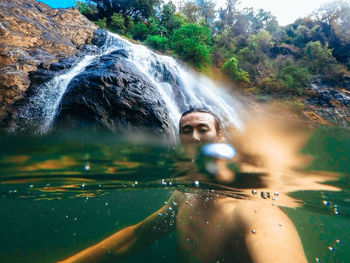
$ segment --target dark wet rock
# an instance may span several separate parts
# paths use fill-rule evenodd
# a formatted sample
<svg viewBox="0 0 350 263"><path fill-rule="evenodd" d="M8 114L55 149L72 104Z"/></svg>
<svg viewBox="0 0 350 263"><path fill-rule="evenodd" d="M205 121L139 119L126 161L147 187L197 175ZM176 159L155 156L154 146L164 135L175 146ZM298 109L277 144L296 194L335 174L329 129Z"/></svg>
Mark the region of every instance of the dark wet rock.
<svg viewBox="0 0 350 263"><path fill-rule="evenodd" d="M329 122L348 127L350 119L350 91L345 88L333 87L323 84L319 81L317 81L312 84L310 89L308 92L308 96L307 103L310 110L322 118Z"/></svg>
<svg viewBox="0 0 350 263"><path fill-rule="evenodd" d="M91 41L91 45L92 44L100 48L105 44L107 37L108 34L106 30L102 29L97 29L94 33L94 35Z"/></svg>
<svg viewBox="0 0 350 263"><path fill-rule="evenodd" d="M121 49L111 52L111 55L119 55L123 57L128 58L129 56L128 52L124 49Z"/></svg>
<svg viewBox="0 0 350 263"><path fill-rule="evenodd" d="M169 134L170 122L168 112L162 99L156 87L151 84L135 67L126 60L122 52L115 52L101 57L90 65L80 74L71 81L62 100L60 111L55 123L55 128L68 128L81 127L87 125L102 128L106 128L112 131L117 132L132 129L139 129L152 131L155 134L160 135Z"/></svg>

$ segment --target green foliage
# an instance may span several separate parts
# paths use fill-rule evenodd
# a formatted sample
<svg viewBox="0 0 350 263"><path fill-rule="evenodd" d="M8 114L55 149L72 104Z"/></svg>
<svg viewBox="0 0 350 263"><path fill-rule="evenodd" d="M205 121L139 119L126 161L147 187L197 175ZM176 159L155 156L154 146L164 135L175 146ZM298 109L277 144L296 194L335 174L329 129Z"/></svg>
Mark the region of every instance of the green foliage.
<svg viewBox="0 0 350 263"><path fill-rule="evenodd" d="M305 63L308 67L312 73L317 74L323 73L325 74L334 73L338 70L337 63L336 59L333 57L332 52L333 51L328 48L328 45L322 46L322 44L318 41L314 42L309 42L306 47L305 49L305 53L304 57Z"/></svg>
<svg viewBox="0 0 350 263"><path fill-rule="evenodd" d="M111 16L109 25L111 29L119 33L124 34L126 29L125 25L125 21L123 16L122 15L117 13L113 13L113 15Z"/></svg>
<svg viewBox="0 0 350 263"><path fill-rule="evenodd" d="M182 27L175 31L171 40L171 46L173 50L178 56L191 65L199 69L201 69L211 63L210 54L211 49L210 47L212 40L209 28L200 26L195 24L189 24Z"/></svg>
<svg viewBox="0 0 350 263"><path fill-rule="evenodd" d="M233 57L231 58L225 62L221 69L223 73L224 73L229 76L233 80L242 82L249 83L249 73L243 70L238 67L238 62L236 58L234 57Z"/></svg>
<svg viewBox="0 0 350 263"><path fill-rule="evenodd" d="M169 43L168 38L160 36L161 35L156 35L152 36L148 36L145 42L146 45L154 49L162 51L167 51L169 47Z"/></svg>
<svg viewBox="0 0 350 263"><path fill-rule="evenodd" d="M277 78L280 79L288 91L301 95L303 93L303 89L308 87L310 84L310 75L308 69L304 67L300 67L291 62L289 62L283 67L282 67L278 73Z"/></svg>
<svg viewBox="0 0 350 263"><path fill-rule="evenodd" d="M237 57L242 68L248 72L250 76L253 76L254 80L256 80L269 74L271 70L270 62L270 58L268 57L268 53L271 47L271 35L266 31L262 31L257 34L249 36L247 40L247 46L242 49L237 53Z"/></svg>
<svg viewBox="0 0 350 263"><path fill-rule="evenodd" d="M93 18L95 14L99 13L98 12L98 10L96 6L92 4L81 1L75 1L75 6L81 14L82 14L89 18Z"/></svg>
<svg viewBox="0 0 350 263"><path fill-rule="evenodd" d="M269 76L265 78L264 78L259 82L259 86L260 86L262 91L264 91L264 93L278 93L282 91L285 91L286 88L282 81L273 76Z"/></svg>
<svg viewBox="0 0 350 263"><path fill-rule="evenodd" d="M141 41L153 49L174 54L192 66L201 69L213 63L232 79L244 83L249 83L249 87L263 93L278 93L287 91L301 94L304 88L308 86L310 74L318 74L323 78L336 80L345 74L349 74L350 68L350 4L342 0L328 4L308 17L298 19L293 23L284 27L280 26L275 18L270 12L249 8L237 9L238 0L226 0L226 6L215 13L215 0L187 0L181 5L178 14L172 1L154 0L89 0L85 1L77 0L76 5L80 12L85 15L99 26Z"/></svg>
<svg viewBox="0 0 350 263"><path fill-rule="evenodd" d="M124 21L125 33L129 33L134 26L134 22L132 18L130 18L132 17L128 15L124 17Z"/></svg>
<svg viewBox="0 0 350 263"><path fill-rule="evenodd" d="M146 39L148 34L149 34L149 30L147 26L143 23L141 22L137 22L131 30L131 35L132 35L134 39L138 40L143 41Z"/></svg>
<svg viewBox="0 0 350 263"><path fill-rule="evenodd" d="M166 29L162 26L160 24L158 20L154 18L150 18L149 20L149 24L148 26L149 30L149 34L152 35L163 35L163 33L165 30Z"/></svg>
<svg viewBox="0 0 350 263"><path fill-rule="evenodd" d="M99 18L110 17L115 13L123 14L124 16L128 15L132 17L137 20L143 20L156 15L156 8L160 8L161 0L90 0L90 2L97 6Z"/></svg>
<svg viewBox="0 0 350 263"><path fill-rule="evenodd" d="M162 26L166 29L165 32L166 35L170 36L174 30L178 29L181 25L180 21L176 20L174 16L175 14L176 9L175 5L171 2L167 3L169 4L164 5L162 11L161 15L160 24Z"/></svg>
<svg viewBox="0 0 350 263"><path fill-rule="evenodd" d="M107 26L107 18L104 18L100 19L96 20L98 21L94 21L94 22L98 27L102 28L106 28Z"/></svg>

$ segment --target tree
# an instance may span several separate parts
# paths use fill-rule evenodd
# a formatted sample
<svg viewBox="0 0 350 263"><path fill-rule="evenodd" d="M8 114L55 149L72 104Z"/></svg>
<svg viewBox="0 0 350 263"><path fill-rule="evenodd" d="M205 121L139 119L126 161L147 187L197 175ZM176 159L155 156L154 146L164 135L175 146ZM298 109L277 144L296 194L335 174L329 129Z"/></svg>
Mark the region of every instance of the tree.
<svg viewBox="0 0 350 263"><path fill-rule="evenodd" d="M205 26L212 27L216 14L215 7L215 3L211 0L196 0L197 5L199 8L200 15L203 20Z"/></svg>
<svg viewBox="0 0 350 263"><path fill-rule="evenodd" d="M314 42L309 42L306 47L305 50L304 60L306 64L312 73L317 74L323 73L324 74L331 74L336 72L338 68L336 59L333 57L331 48L329 49L327 44L324 46L318 41Z"/></svg>
<svg viewBox="0 0 350 263"><path fill-rule="evenodd" d="M89 0L96 5L96 9L97 7L99 17L111 17L114 13L118 13L124 15L124 16L129 15L134 19L138 20L147 19L152 16L155 16L156 13L155 8L159 7L161 3L161 0Z"/></svg>
<svg viewBox="0 0 350 263"><path fill-rule="evenodd" d="M124 34L126 29L125 25L125 21L123 16L117 13L112 13L114 14L110 17L110 21L109 25L111 29L121 34Z"/></svg>
<svg viewBox="0 0 350 263"><path fill-rule="evenodd" d="M199 14L200 10L198 6L195 3L187 2L182 9L182 13L185 15L189 22L190 23L196 23L199 19Z"/></svg>
<svg viewBox="0 0 350 263"><path fill-rule="evenodd" d="M172 45L171 47L178 56L191 65L199 69L201 69L207 65L211 63L210 55L212 40L209 28L201 26L194 24L190 24L183 26L177 30L175 30L171 41Z"/></svg>
<svg viewBox="0 0 350 263"><path fill-rule="evenodd" d="M75 1L75 6L79 11L79 12L85 16L89 19L91 20L95 20L97 19L97 15L98 11L96 5L94 5L88 2L79 1Z"/></svg>
<svg viewBox="0 0 350 263"><path fill-rule="evenodd" d="M165 34L166 33L169 37L171 35L174 30L179 28L181 25L180 21L177 20L174 15L175 15L176 8L174 4L170 1L170 2L164 5L162 9L160 23L161 27L162 25L166 30Z"/></svg>

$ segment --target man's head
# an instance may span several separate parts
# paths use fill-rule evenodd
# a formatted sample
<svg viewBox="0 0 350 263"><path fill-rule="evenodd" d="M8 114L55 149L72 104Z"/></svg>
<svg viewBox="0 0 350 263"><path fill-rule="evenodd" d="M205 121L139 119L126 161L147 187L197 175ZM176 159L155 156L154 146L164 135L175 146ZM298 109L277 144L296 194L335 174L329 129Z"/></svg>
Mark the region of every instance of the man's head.
<svg viewBox="0 0 350 263"><path fill-rule="evenodd" d="M196 109L191 109L183 113L180 119L179 128L180 137L181 143L197 143L212 142L216 142L220 140L222 136L220 121L216 115L210 111L205 109Z"/></svg>

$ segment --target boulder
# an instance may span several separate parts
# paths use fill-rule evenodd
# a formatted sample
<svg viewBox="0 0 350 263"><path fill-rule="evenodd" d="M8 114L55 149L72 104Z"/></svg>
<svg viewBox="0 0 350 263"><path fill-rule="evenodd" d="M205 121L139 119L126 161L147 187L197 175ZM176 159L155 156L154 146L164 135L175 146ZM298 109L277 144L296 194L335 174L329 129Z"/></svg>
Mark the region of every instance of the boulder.
<svg viewBox="0 0 350 263"><path fill-rule="evenodd" d="M95 24L91 22L82 15L75 8L65 9L53 9L42 3L32 0L2 0L0 3L0 124L11 112L15 111L14 104L21 99L25 97L27 90L31 83L28 72L37 71L39 64L43 67L50 67L50 64L64 58L70 57L76 54L92 41L94 32L97 28ZM52 65L52 70L58 70L57 66Z"/></svg>
<svg viewBox="0 0 350 263"><path fill-rule="evenodd" d="M69 84L66 92L62 99L60 110L54 125L55 129L65 127L71 128L78 127L82 127L86 125L102 128L106 128L112 131L117 132L128 130L136 128L152 132L155 135L167 135L171 134L171 125L168 111L163 100L156 87L127 60L127 52L121 50L100 57L91 64L81 73L74 78Z"/></svg>

